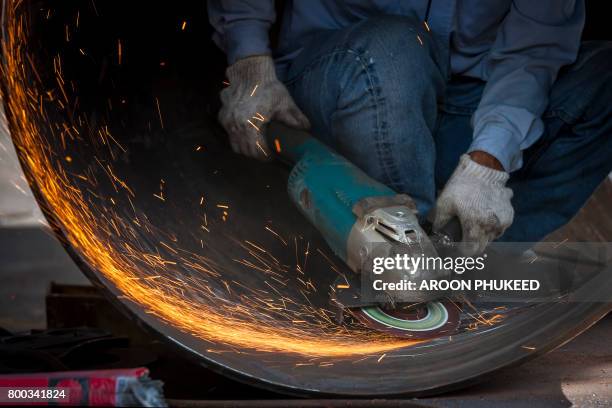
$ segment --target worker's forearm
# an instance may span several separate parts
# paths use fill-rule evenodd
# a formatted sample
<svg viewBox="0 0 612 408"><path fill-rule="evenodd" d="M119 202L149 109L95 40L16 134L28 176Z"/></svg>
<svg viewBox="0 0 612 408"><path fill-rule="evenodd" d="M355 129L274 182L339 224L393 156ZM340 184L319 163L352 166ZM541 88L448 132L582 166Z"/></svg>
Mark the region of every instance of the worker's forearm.
<svg viewBox="0 0 612 408"><path fill-rule="evenodd" d="M488 153L483 151L474 151L469 154L470 158L475 162L486 167L500 171L504 171L502 164L495 157Z"/></svg>
<svg viewBox="0 0 612 408"><path fill-rule="evenodd" d="M484 72L487 82L478 108L473 117L474 140L468 152L484 151L496 157L508 173L518 169L522 166L522 152L535 142L543 134L544 124L541 117L548 105L548 95L560 68L574 61L579 50L581 33L585 18L584 0L515 0L499 28L499 32L487 58Z"/></svg>

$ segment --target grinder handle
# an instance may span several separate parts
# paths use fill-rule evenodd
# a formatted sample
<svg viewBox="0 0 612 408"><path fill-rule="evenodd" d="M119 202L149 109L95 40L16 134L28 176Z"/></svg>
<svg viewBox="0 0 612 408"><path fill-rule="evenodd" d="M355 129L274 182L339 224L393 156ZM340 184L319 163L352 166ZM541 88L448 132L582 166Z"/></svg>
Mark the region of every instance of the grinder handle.
<svg viewBox="0 0 612 408"><path fill-rule="evenodd" d="M283 158L295 162L300 158L303 153L302 147L307 141L312 139L311 134L307 131L294 128L276 121L271 121L267 126L265 134L265 138L268 146L271 149L277 154Z"/></svg>

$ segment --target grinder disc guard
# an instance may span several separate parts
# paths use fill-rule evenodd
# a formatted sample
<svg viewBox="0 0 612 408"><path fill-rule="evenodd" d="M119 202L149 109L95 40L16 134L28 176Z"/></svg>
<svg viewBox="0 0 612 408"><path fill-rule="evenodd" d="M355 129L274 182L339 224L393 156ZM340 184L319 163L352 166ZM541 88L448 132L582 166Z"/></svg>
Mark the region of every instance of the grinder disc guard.
<svg viewBox="0 0 612 408"><path fill-rule="evenodd" d="M295 210L286 193L288 169L277 163L261 163L233 154L215 119L217 96L223 85L224 56L209 43L211 32L200 2L163 3L111 1L91 2L5 1L3 11L3 99L10 131L27 178L54 231L81 269L119 308L166 341L174 344L205 366L245 382L293 394L360 395L423 395L466 383L492 371L546 352L581 332L611 310L607 303L550 302L526 306L470 305L478 311L463 309L459 327L427 341L401 338L363 326L358 320L339 326L329 305L330 289L337 277L351 274L329 250L316 230ZM608 287L602 285L588 288L595 296Z"/></svg>

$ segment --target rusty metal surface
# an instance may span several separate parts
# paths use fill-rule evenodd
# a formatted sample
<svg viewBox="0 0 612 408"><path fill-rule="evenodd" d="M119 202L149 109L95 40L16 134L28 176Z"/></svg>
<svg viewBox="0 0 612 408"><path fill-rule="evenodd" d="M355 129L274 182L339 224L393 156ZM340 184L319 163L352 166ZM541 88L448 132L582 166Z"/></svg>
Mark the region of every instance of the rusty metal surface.
<svg viewBox="0 0 612 408"><path fill-rule="evenodd" d="M611 305L599 303L553 303L536 305L499 320L484 319L472 329L419 344L372 332L357 324L342 328L328 318L329 285L346 269L333 257L316 231L294 210L285 193L287 169L274 163L262 164L234 156L215 129L212 104L201 97L216 91L220 84L216 76L201 77L208 59L192 55L199 36L186 37L163 8L147 4L147 12L158 15L141 17L142 6L128 9L116 2L83 6L83 2L37 3L9 1L5 10L3 98L12 135L27 177L51 225L81 269L124 312L200 362L230 377L292 394L353 395L423 395L466 384L494 370L535 357L574 337L607 313ZM584 289L599 292L607 288L602 285ZM171 19L171 30L162 28Z"/></svg>

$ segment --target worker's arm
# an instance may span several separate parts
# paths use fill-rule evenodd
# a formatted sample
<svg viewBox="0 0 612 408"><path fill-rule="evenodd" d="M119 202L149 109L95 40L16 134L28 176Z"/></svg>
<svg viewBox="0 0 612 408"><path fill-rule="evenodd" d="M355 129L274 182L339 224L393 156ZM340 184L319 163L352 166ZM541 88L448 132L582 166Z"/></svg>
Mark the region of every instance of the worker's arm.
<svg viewBox="0 0 612 408"><path fill-rule="evenodd" d="M208 13L210 22L215 30L213 39L220 48L226 53L229 65L245 57L256 55L271 55L269 36L269 31L276 18L274 0L208 0Z"/></svg>
<svg viewBox="0 0 612 408"><path fill-rule="evenodd" d="M434 227L439 228L454 217L458 217L462 226L463 240L469 244L463 247L465 253L481 252L489 242L501 236L513 221L514 211L511 202L512 192L506 185L509 173L522 167L522 151L535 142L543 134L544 126L541 116L547 107L550 89L561 67L573 62L577 56L584 19L584 0L513 0L510 10L501 24L494 44L484 66L487 83L479 106L473 117L474 138L467 154L461 157L460 162L437 201Z"/></svg>
<svg viewBox="0 0 612 408"><path fill-rule="evenodd" d="M262 133L267 123L273 119L296 128L309 128L308 120L296 105L285 86L278 80L270 50L269 31L275 20L274 0L208 0L209 19L215 29L214 40L226 53L229 65L225 73L230 85L221 92L222 107L219 113L219 120L229 136L232 148L235 152L259 159L266 159L270 153Z"/></svg>
<svg viewBox="0 0 612 408"><path fill-rule="evenodd" d="M487 83L479 106L473 117L474 137L469 152L483 151L496 158L508 173L518 169L522 166L522 151L535 142L543 133L544 127L541 117L548 105L550 89L561 67L571 63L576 59L580 44L580 39L585 17L584 0L513 0L510 10L499 28L497 37L484 66Z"/></svg>

